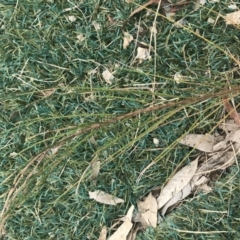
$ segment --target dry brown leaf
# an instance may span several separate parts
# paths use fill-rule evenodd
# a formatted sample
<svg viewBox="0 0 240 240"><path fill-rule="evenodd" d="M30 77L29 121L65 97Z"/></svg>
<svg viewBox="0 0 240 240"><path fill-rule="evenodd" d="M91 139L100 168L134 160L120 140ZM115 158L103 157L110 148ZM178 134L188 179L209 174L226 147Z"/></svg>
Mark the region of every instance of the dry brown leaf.
<svg viewBox="0 0 240 240"><path fill-rule="evenodd" d="M234 122L235 121L231 119L227 119L225 122L219 125L219 128L225 130L223 131L228 131L228 132L236 130L236 129L240 127Z"/></svg>
<svg viewBox="0 0 240 240"><path fill-rule="evenodd" d="M240 130L235 130L237 131L233 131L233 133L229 140L234 141L232 142L240 143Z"/></svg>
<svg viewBox="0 0 240 240"><path fill-rule="evenodd" d="M240 118L235 108L233 108L231 104L230 104L228 99L227 98L223 98L223 103L225 108L229 115L235 122L239 127L240 125Z"/></svg>
<svg viewBox="0 0 240 240"><path fill-rule="evenodd" d="M106 240L107 238L107 227L105 226L103 226L100 233L98 240Z"/></svg>
<svg viewBox="0 0 240 240"><path fill-rule="evenodd" d="M92 199L96 200L98 202L109 205L115 205L119 203L124 203L124 200L113 196L113 195L106 193L100 190L98 190L93 192L89 191L89 197Z"/></svg>
<svg viewBox="0 0 240 240"><path fill-rule="evenodd" d="M213 18L209 17L207 21L207 23L214 24L215 22L215 20Z"/></svg>
<svg viewBox="0 0 240 240"><path fill-rule="evenodd" d="M100 23L99 23L95 21L93 21L92 24L97 32L99 29L100 31L101 27Z"/></svg>
<svg viewBox="0 0 240 240"><path fill-rule="evenodd" d="M158 207L156 198L152 196L152 195L151 191L144 201L139 201L137 202L138 208L138 210L141 215L141 222L144 228L145 227L151 226L155 228L157 225L157 215Z"/></svg>
<svg viewBox="0 0 240 240"><path fill-rule="evenodd" d="M240 24L240 10L238 11L227 14L226 15L226 24Z"/></svg>
<svg viewBox="0 0 240 240"><path fill-rule="evenodd" d="M173 22L175 21L176 13L171 11L165 11L165 14L167 18L168 19Z"/></svg>
<svg viewBox="0 0 240 240"><path fill-rule="evenodd" d="M235 156L233 151L225 150L224 151L218 152L217 152L210 158L205 161L198 169L195 175L192 180L193 183L194 181L195 186L199 185L200 184L196 184L204 175L208 174L217 170L224 170L234 164L235 160L234 156Z"/></svg>
<svg viewBox="0 0 240 240"><path fill-rule="evenodd" d="M204 184L200 186L197 190L199 193L200 191L204 193L208 193L212 191L212 188L206 184Z"/></svg>
<svg viewBox="0 0 240 240"><path fill-rule="evenodd" d="M114 77L111 72L107 69L104 71L103 71L102 75L104 79L106 82L106 83L111 84L112 84L112 79L113 81Z"/></svg>
<svg viewBox="0 0 240 240"><path fill-rule="evenodd" d="M158 205L158 209L162 208L165 204L179 192L188 184L193 177L196 172L198 164L198 158L192 162L188 165L184 167L173 176L162 190L159 197L157 199Z"/></svg>
<svg viewBox="0 0 240 240"><path fill-rule="evenodd" d="M211 152L213 151L213 147L216 143L213 136L212 136L208 134L204 135L198 134L190 134L186 136L180 141L180 143L197 149L201 151L207 152Z"/></svg>
<svg viewBox="0 0 240 240"><path fill-rule="evenodd" d="M137 50L137 54L136 59L145 60L150 58L150 54L149 49L140 47L138 47Z"/></svg>
<svg viewBox="0 0 240 240"><path fill-rule="evenodd" d="M48 97L52 95L56 90L55 88L51 88L49 89L43 90L39 92L36 92L36 95L41 96Z"/></svg>
<svg viewBox="0 0 240 240"><path fill-rule="evenodd" d="M123 49L126 49L128 45L132 42L133 38L132 35L127 32L124 32L124 36Z"/></svg>
<svg viewBox="0 0 240 240"><path fill-rule="evenodd" d="M49 154L55 155L59 150L62 146L62 144L59 145L50 149L51 153Z"/></svg>
<svg viewBox="0 0 240 240"><path fill-rule="evenodd" d="M134 208L133 204L128 211L124 222L114 233L114 234L110 236L108 240L126 240L127 238L127 236L131 229L133 225L131 221L132 220L132 216Z"/></svg>
<svg viewBox="0 0 240 240"><path fill-rule="evenodd" d="M184 78L181 74L180 72L176 72L174 76L174 80L178 85L183 79L184 81Z"/></svg>
<svg viewBox="0 0 240 240"><path fill-rule="evenodd" d="M85 36L83 34L79 34L78 36L77 34L77 38L79 42L83 42L85 40Z"/></svg>
<svg viewBox="0 0 240 240"><path fill-rule="evenodd" d="M68 18L71 22L75 22L77 18L74 16L68 16Z"/></svg>
<svg viewBox="0 0 240 240"><path fill-rule="evenodd" d="M168 201L166 205L162 208L161 212L162 216L164 216L168 208L180 201L186 198L192 191L192 187L190 181L186 186L171 199Z"/></svg>

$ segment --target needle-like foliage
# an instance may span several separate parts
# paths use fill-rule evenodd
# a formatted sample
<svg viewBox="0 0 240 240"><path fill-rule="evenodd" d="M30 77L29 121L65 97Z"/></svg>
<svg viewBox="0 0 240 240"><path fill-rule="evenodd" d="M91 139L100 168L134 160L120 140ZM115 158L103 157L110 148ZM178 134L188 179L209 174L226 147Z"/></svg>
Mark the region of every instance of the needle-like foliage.
<svg viewBox="0 0 240 240"><path fill-rule="evenodd" d="M238 101L239 63L237 59L240 53L240 40L239 27L231 25L226 26L223 16L231 10L227 8L231 1L221 1L217 3L208 3L196 10L190 5L176 13L176 20L184 19L186 23L183 28L175 27L172 22L163 17L163 13L161 9L156 22L157 33L155 38L151 38L150 28L153 24L156 13L156 7L149 12L143 11L129 20L124 29L136 38L127 48L123 49L123 24L131 12L141 1L128 2L124 0L109 1L95 0L84 1L74 0L68 1L62 0L6 1L0 2L0 165L0 185L1 233L9 239L98 239L102 225L111 226L116 219L126 214L127 209L139 199L157 186L162 186L178 167L189 162L193 153L187 148L178 144L178 139L188 133L208 133L218 131L217 127L223 116L221 97L230 87L237 107ZM240 177L236 164L215 183L213 193L204 194L188 199L172 213L170 218L154 230L150 228L137 235L139 239L239 239L240 204ZM88 191L102 190L125 200L125 203L117 206L107 206L97 203L89 198ZM149 45L151 58L140 63L134 60L139 41ZM92 181L91 164L97 160L101 160L101 168L96 181ZM102 72L107 69L114 75L111 85L104 80ZM174 79L177 73L183 76L179 84ZM158 110L141 111L145 108L159 106ZM140 173L153 162L155 163L139 177ZM214 25L207 21L210 17L216 20ZM154 137L160 141L156 147L153 142Z"/></svg>

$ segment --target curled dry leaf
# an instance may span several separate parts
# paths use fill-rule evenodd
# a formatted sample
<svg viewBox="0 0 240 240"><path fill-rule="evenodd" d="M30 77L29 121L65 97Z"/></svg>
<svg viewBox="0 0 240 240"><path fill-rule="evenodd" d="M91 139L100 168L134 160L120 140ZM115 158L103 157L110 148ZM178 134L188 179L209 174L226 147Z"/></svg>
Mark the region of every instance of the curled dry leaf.
<svg viewBox="0 0 240 240"><path fill-rule="evenodd" d="M184 78L181 74L180 72L176 72L174 76L174 80L178 85L183 79L184 81Z"/></svg>
<svg viewBox="0 0 240 240"><path fill-rule="evenodd" d="M145 60L150 58L150 54L149 49L140 47L138 47L137 50L137 54L136 59Z"/></svg>
<svg viewBox="0 0 240 240"><path fill-rule="evenodd" d="M113 196L113 195L106 193L100 190L98 190L93 192L89 191L89 197L92 199L96 200L98 202L109 205L115 205L119 203L124 203L124 200Z"/></svg>
<svg viewBox="0 0 240 240"><path fill-rule="evenodd" d="M128 45L132 42L133 38L132 35L127 32L124 32L124 38L123 45L123 49L126 49Z"/></svg>
<svg viewBox="0 0 240 240"><path fill-rule="evenodd" d="M106 240L107 238L107 227L105 226L103 226L100 233L98 240Z"/></svg>
<svg viewBox="0 0 240 240"><path fill-rule="evenodd" d="M186 136L180 141L180 143L197 149L201 151L208 152L213 152L213 147L216 143L213 136L212 136L208 134L204 135L198 134L190 134Z"/></svg>
<svg viewBox="0 0 240 240"><path fill-rule="evenodd" d="M112 84L112 79L113 81L114 77L111 72L107 69L104 71L103 71L102 75L104 79L106 82L106 83L111 84Z"/></svg>
<svg viewBox="0 0 240 240"><path fill-rule="evenodd" d="M192 180L192 181L196 187L202 184L203 179L201 179L203 176L217 170L224 170L232 165L235 161L235 156L233 151L220 151L222 152L215 153L215 155L205 161L198 169Z"/></svg>
<svg viewBox="0 0 240 240"><path fill-rule="evenodd" d="M79 42L83 42L85 40L85 36L83 34L79 34L78 36L77 34L77 38Z"/></svg>
<svg viewBox="0 0 240 240"><path fill-rule="evenodd" d="M149 193L149 194L144 201L139 201L137 202L138 208L138 210L141 216L141 222L144 228L149 226L156 227L157 225L157 215L158 207L156 198L152 196L152 193Z"/></svg>
<svg viewBox="0 0 240 240"><path fill-rule="evenodd" d="M71 22L75 22L76 21L76 17L74 16L68 16L68 18Z"/></svg>
<svg viewBox="0 0 240 240"><path fill-rule="evenodd" d="M57 154L57 153L62 146L62 144L59 145L50 149L50 154L54 155Z"/></svg>
<svg viewBox="0 0 240 240"><path fill-rule="evenodd" d="M134 208L133 204L128 211L124 222L114 233L114 234L110 236L108 240L126 240L127 238L128 233L129 233L132 228L133 225L131 221L132 220L132 216Z"/></svg>
<svg viewBox="0 0 240 240"><path fill-rule="evenodd" d="M158 205L158 209L162 208L166 203L183 189L190 181L196 172L198 164L198 158L192 162L188 165L184 167L172 177L166 185L162 190L159 197L157 199Z"/></svg>
<svg viewBox="0 0 240 240"><path fill-rule="evenodd" d="M97 32L99 30L101 29L101 26L98 22L94 21L93 20L92 24Z"/></svg>
<svg viewBox="0 0 240 240"><path fill-rule="evenodd" d="M208 193L212 191L212 188L206 184L204 184L200 186L197 190L199 193L200 191L204 193Z"/></svg>

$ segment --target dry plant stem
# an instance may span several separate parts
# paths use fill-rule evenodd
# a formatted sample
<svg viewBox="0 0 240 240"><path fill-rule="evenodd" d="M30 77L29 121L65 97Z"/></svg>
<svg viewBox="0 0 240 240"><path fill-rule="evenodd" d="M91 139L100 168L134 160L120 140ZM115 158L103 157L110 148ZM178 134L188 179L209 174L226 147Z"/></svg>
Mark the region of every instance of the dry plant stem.
<svg viewBox="0 0 240 240"><path fill-rule="evenodd" d="M186 99L180 101L170 102L160 105L155 104L155 105L142 109L137 110L126 114L121 115L115 118L110 119L103 122L90 125L90 126L77 131L73 134L65 138L61 141L54 145L49 147L31 159L24 169L22 169L20 173L16 176L13 183L14 185L9 191L5 204L0 215L1 219L0 226L0 238L4 231L4 225L9 215L8 211L9 207L14 200L27 183L27 182L33 174L40 163L44 158L49 150L55 147L59 146L61 147L66 141L70 140L75 137L93 130L104 127L122 120L134 117L140 114L147 113L163 109L174 107L184 106L205 100L211 98L216 97L220 97L224 98L226 96L231 93L236 93L240 91L240 86L237 86L231 89L225 89L216 93L212 93L203 95L198 97ZM28 173L28 169L32 166L34 166L34 170ZM25 175L25 180L23 184L20 185L21 181Z"/></svg>

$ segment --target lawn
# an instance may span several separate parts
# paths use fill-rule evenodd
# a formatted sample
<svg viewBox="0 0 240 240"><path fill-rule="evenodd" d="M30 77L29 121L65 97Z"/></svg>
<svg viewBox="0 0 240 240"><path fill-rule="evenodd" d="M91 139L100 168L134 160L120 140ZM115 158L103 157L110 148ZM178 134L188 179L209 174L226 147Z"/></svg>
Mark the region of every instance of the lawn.
<svg viewBox="0 0 240 240"><path fill-rule="evenodd" d="M199 152L178 143L179 139L188 133L203 134L216 132L223 134L218 125L226 115L222 100L229 89L228 97L234 99L236 110L240 102L238 87L240 76L239 64L240 44L239 25L227 24L224 15L236 11L228 7L233 3L229 0L215 2L210 0L196 9L194 2L175 12L175 20L167 19L162 8L157 15L157 5L151 5L128 19L130 13L145 1L139 0L128 1L124 0L31 0L3 0L0 4L0 176L0 234L3 239L66 239L97 240L104 224L108 227L108 237L115 230L111 226L127 213L128 209L153 189L163 186L176 170L192 161ZM219 173L210 193L193 194L166 216L164 221L155 228L149 228L139 231L136 239L240 239L240 176L238 165L234 165ZM104 205L89 198L89 191L101 190L123 199L124 203L114 206ZM139 46L147 50L149 54L145 59L136 58ZM123 47L125 31L134 39L127 47ZM172 21L185 20L184 26L178 28ZM150 31L154 25L157 31Z"/></svg>

